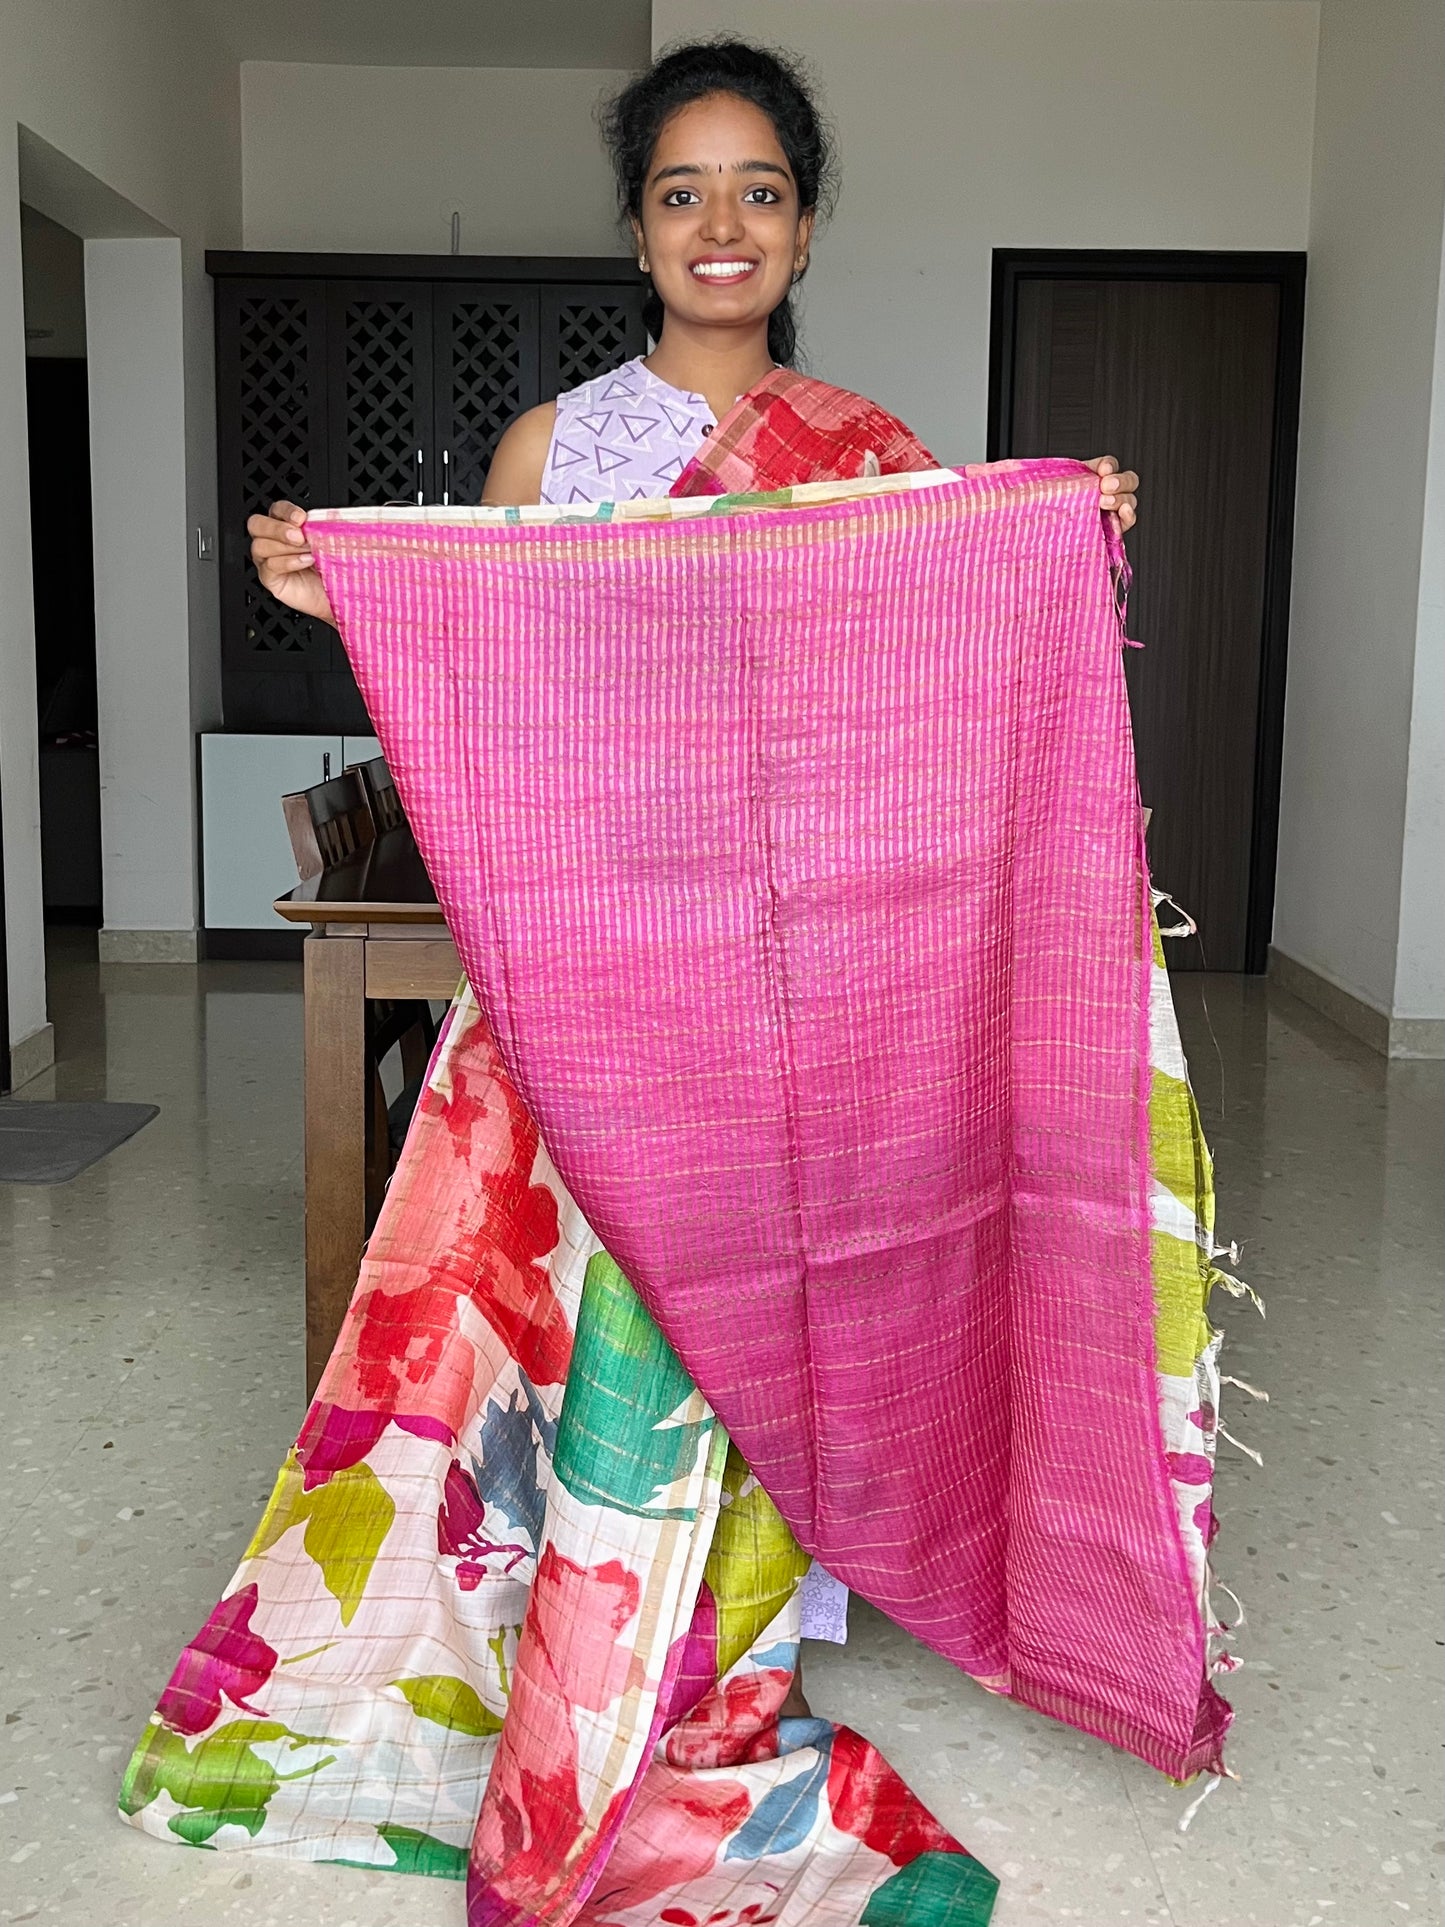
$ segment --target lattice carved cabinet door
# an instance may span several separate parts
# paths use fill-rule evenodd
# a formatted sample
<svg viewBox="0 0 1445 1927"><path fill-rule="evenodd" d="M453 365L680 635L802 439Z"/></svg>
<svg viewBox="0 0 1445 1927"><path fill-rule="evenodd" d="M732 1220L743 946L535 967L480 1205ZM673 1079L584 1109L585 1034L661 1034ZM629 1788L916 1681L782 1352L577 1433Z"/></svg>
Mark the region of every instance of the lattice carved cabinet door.
<svg viewBox="0 0 1445 1927"><path fill-rule="evenodd" d="M428 283L343 281L332 284L329 303L328 386L331 456L329 483L334 506L367 506L440 500L441 489L432 440L432 289Z"/></svg>
<svg viewBox="0 0 1445 1927"><path fill-rule="evenodd" d="M439 283L434 288L434 326L435 444L440 486L436 499L466 504L479 502L496 444L515 416L539 402L538 289L524 285Z"/></svg>
<svg viewBox="0 0 1445 1927"><path fill-rule="evenodd" d="M265 511L278 498L306 507L326 505L328 494L326 415L326 285L322 281L219 282L216 292L221 624L224 662L239 671L295 671L326 667L331 659L331 628L298 617L262 591L249 559L248 516Z"/></svg>
<svg viewBox="0 0 1445 1927"><path fill-rule="evenodd" d="M541 321L541 399L548 400L646 351L647 340L641 314L646 292L639 276L638 285L559 285L543 289Z"/></svg>

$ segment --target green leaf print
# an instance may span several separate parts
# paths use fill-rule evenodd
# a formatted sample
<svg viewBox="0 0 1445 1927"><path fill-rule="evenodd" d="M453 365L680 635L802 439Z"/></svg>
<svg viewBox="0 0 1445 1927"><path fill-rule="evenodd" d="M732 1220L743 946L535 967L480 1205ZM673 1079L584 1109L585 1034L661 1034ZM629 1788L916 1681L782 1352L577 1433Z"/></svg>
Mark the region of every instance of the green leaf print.
<svg viewBox="0 0 1445 1927"><path fill-rule="evenodd" d="M323 1582L339 1603L342 1625L349 1625L358 1607L378 1553L394 1521L396 1505L370 1467L363 1463L336 1471L327 1482L309 1493L303 1490L304 1474L293 1450L284 1463L267 1508L246 1553L247 1559L263 1555L295 1525L305 1524L304 1548L321 1569Z"/></svg>
<svg viewBox="0 0 1445 1927"><path fill-rule="evenodd" d="M589 1259L553 1459L553 1472L574 1496L586 1503L652 1519L692 1519L697 1506L667 1502L697 1469L702 1441L713 1433L717 1423L672 1349L622 1272L604 1251Z"/></svg>
<svg viewBox="0 0 1445 1927"><path fill-rule="evenodd" d="M364 1463L336 1472L325 1485L302 1497L296 1512L307 1517L304 1548L321 1568L323 1582L338 1602L343 1626L350 1623L360 1603L375 1559L395 1517L396 1505L374 1473Z"/></svg>
<svg viewBox="0 0 1445 1927"><path fill-rule="evenodd" d="M761 1485L751 1478L749 1468L736 1446L730 1444L722 1478L723 1497L703 1576L714 1597L717 1615L718 1671L720 1676L736 1663L788 1601L811 1563Z"/></svg>
<svg viewBox="0 0 1445 1927"><path fill-rule="evenodd" d="M476 1737L494 1735L502 1730L502 1718L486 1707L470 1684L454 1676L435 1675L391 1682L404 1695L418 1716L446 1728Z"/></svg>
<svg viewBox="0 0 1445 1927"><path fill-rule="evenodd" d="M297 1502L303 1500L303 1471L293 1447L288 1454L279 1473L261 1520L243 1557L247 1560L260 1556L270 1549L302 1515L297 1510Z"/></svg>
<svg viewBox="0 0 1445 1927"><path fill-rule="evenodd" d="M242 1825L254 1839L264 1823L266 1805L283 1782L309 1777L335 1762L336 1753L291 1773L283 1772L253 1750L258 1743L286 1741L290 1750L340 1744L322 1737L295 1734L279 1721L245 1720L229 1723L188 1748L184 1737L153 1721L145 1732L127 1771L120 1793L120 1811L129 1815L142 1810L164 1790L177 1805L192 1810L171 1816L168 1829L190 1844L204 1847L224 1825Z"/></svg>
<svg viewBox="0 0 1445 1927"><path fill-rule="evenodd" d="M1154 1065L1150 1073L1149 1106L1152 1174L1204 1225L1213 1225L1213 1191L1212 1172L1193 1095L1187 1083Z"/></svg>
<svg viewBox="0 0 1445 1927"><path fill-rule="evenodd" d="M384 1821L375 1830L396 1857L390 1864L344 1857L331 1860L326 1864L363 1868L370 1872L391 1871L457 1880L466 1879L469 1850L465 1847L452 1845L424 1832L394 1823Z"/></svg>
<svg viewBox="0 0 1445 1927"><path fill-rule="evenodd" d="M999 1880L967 1853L923 1852L874 1890L861 1916L863 1927L985 1927L992 1914Z"/></svg>

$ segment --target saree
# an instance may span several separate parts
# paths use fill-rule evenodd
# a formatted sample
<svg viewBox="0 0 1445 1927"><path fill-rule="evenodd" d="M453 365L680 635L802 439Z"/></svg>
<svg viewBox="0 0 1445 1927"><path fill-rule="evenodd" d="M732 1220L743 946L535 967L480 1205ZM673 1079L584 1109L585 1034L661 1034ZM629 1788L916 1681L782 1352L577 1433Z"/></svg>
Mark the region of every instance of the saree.
<svg viewBox="0 0 1445 1927"><path fill-rule="evenodd" d="M1225 1721L1204 1580L1217 1385L1211 1328L1212 1187L1174 1028L1142 860L1107 551L1092 488L1073 463L925 473L813 485L786 409L806 429L808 396L794 377L719 426L719 467L774 434L802 477L762 504L682 476L676 501L548 510L314 516L312 541L378 729L474 986L454 1005L333 1357L245 1560L177 1667L125 1775L122 1811L157 1837L461 1877L477 1922L985 1922L996 1885L858 1735L823 1720L778 1718L797 1661L798 1585L812 1554L985 1684L1132 1749L1180 1778L1217 1762Z"/></svg>

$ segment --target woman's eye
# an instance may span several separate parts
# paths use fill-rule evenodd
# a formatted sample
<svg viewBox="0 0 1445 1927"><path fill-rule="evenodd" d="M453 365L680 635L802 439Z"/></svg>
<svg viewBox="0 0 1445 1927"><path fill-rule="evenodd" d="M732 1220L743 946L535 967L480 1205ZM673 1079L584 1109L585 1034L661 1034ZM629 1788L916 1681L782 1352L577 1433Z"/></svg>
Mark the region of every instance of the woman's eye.
<svg viewBox="0 0 1445 1927"><path fill-rule="evenodd" d="M699 198L693 190L678 188L668 192L664 197L663 205L675 207L693 204L698 202Z"/></svg>
<svg viewBox="0 0 1445 1927"><path fill-rule="evenodd" d="M781 198L775 190L763 185L759 185L744 195L744 201L760 205L768 205L778 202Z"/></svg>

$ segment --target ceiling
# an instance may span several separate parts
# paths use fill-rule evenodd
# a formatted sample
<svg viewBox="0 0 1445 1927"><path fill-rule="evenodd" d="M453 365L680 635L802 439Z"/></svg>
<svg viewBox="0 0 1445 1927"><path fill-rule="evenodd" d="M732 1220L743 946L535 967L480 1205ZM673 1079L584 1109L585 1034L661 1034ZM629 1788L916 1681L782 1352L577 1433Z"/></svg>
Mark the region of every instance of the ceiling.
<svg viewBox="0 0 1445 1927"><path fill-rule="evenodd" d="M291 0L194 0L235 59L388 66L496 66L631 69L646 65L651 56L651 0L402 0L309 0L300 8Z"/></svg>

